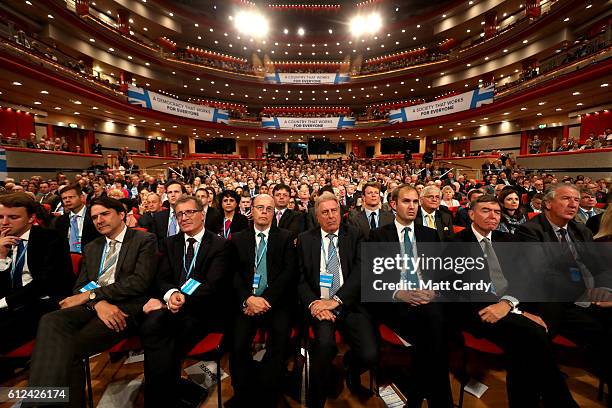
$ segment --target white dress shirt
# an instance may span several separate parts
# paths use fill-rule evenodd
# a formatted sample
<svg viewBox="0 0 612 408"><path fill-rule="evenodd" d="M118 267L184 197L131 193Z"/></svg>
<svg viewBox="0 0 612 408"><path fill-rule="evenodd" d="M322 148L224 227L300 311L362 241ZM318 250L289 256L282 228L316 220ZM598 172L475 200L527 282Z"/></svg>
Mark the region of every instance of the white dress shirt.
<svg viewBox="0 0 612 408"><path fill-rule="evenodd" d="M30 228L19 237L24 242L25 248L24 260L24 264L22 272L22 286L26 286L28 284L33 280L31 274L29 270L28 263L27 246L29 241ZM11 256L4 259L0 259L0 272L10 271L12 265L13 259L16 259L17 253L17 245L13 245L11 251ZM0 300L0 309L7 308L8 306L5 297Z"/></svg>
<svg viewBox="0 0 612 408"><path fill-rule="evenodd" d="M205 231L204 227L200 232L193 236L189 236L188 234L184 234L184 243L185 252L189 244L187 239L193 238L197 241L194 245L194 259L197 258L198 251L203 238ZM181 290L178 288L172 288L165 293L163 297L164 302L167 303L172 294ZM189 268L189 266L181 266Z"/></svg>
<svg viewBox="0 0 612 408"><path fill-rule="evenodd" d="M327 258L329 255L329 248L330 240L331 239L327 238L328 233L321 229L321 238L323 244L321 250L320 271L323 273L327 273ZM339 246L339 229L332 233L336 235L334 244L336 249L336 253L338 257L339 261L339 268L340 288L344 283L344 281L340 259Z"/></svg>
<svg viewBox="0 0 612 408"><path fill-rule="evenodd" d="M77 222L79 230L77 236L79 237L79 241L83 240L82 239L82 236L84 220L85 215L86 211L86 206L83 206L79 212L75 213L71 211L68 215L69 223L68 234L68 238L70 238L70 223L71 219L75 214L77 217Z"/></svg>
<svg viewBox="0 0 612 408"><path fill-rule="evenodd" d="M421 206L421 209L420 209L423 225L423 226L427 227L428 226L427 217L429 215L431 215L431 219L435 229L436 225L436 219L435 214L436 216L436 211L434 210L431 214L427 213Z"/></svg>
<svg viewBox="0 0 612 408"><path fill-rule="evenodd" d="M371 214L374 213L375 215L374 217L376 222L376 226L379 227L380 227L380 218L379 210L377 209L373 211L370 210L366 208L364 208L365 213L368 224L369 225L370 225L371 219Z"/></svg>

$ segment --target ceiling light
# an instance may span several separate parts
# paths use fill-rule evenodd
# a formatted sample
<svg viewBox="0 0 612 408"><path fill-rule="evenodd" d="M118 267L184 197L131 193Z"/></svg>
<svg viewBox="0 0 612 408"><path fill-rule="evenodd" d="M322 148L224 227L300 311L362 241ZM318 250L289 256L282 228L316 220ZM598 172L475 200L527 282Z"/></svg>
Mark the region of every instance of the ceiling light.
<svg viewBox="0 0 612 408"><path fill-rule="evenodd" d="M288 34L289 32L289 31L286 27L283 31L284 34Z"/></svg>
<svg viewBox="0 0 612 408"><path fill-rule="evenodd" d="M267 35L269 28L268 20L261 14L255 11L240 11L234 20L234 24L238 32L251 35L255 37L263 37Z"/></svg>
<svg viewBox="0 0 612 408"><path fill-rule="evenodd" d="M540 106L541 106L545 104L547 102L544 101L542 101L537 104Z"/></svg>
<svg viewBox="0 0 612 408"><path fill-rule="evenodd" d="M373 34L382 28L382 19L379 13L372 13L366 16L358 15L352 18L350 22L350 29L351 33L355 36L359 36L363 34Z"/></svg>
<svg viewBox="0 0 612 408"><path fill-rule="evenodd" d="M541 116L544 114L541 113L537 113L537 116Z"/></svg>
<svg viewBox="0 0 612 408"><path fill-rule="evenodd" d="M503 52L506 53L508 52L508 49L504 49Z"/></svg>
<svg viewBox="0 0 612 408"><path fill-rule="evenodd" d="M298 35L303 36L304 36L305 32L304 28L300 27L299 29L298 27L297 33Z"/></svg>
<svg viewBox="0 0 612 408"><path fill-rule="evenodd" d="M528 41L526 38L524 41L523 39L523 44L529 43L528 42Z"/></svg>
<svg viewBox="0 0 612 408"><path fill-rule="evenodd" d="M575 105L579 106L583 106L583 103L578 103Z"/></svg>
<svg viewBox="0 0 612 408"><path fill-rule="evenodd" d="M567 17L562 21L564 22L568 22L570 20L569 17Z"/></svg>
<svg viewBox="0 0 612 408"><path fill-rule="evenodd" d="M571 94L574 96L580 95L580 92L576 91Z"/></svg>
<svg viewBox="0 0 612 408"><path fill-rule="evenodd" d="M45 90L43 90L39 93L44 94L49 94L49 92Z"/></svg>
<svg viewBox="0 0 612 408"><path fill-rule="evenodd" d="M94 38L90 38L89 41L93 43L95 43L95 39Z"/></svg>
<svg viewBox="0 0 612 408"><path fill-rule="evenodd" d="M22 85L22 83L15 81L11 83L13 84L11 85L20 86Z"/></svg>
<svg viewBox="0 0 612 408"><path fill-rule="evenodd" d="M608 83L603 83L599 86L602 87L608 87Z"/></svg>
<svg viewBox="0 0 612 408"><path fill-rule="evenodd" d="M521 111L524 111L528 109L525 107L520 108Z"/></svg>
<svg viewBox="0 0 612 408"><path fill-rule="evenodd" d="M110 52L114 52L114 47L113 49L112 47L107 50Z"/></svg>
<svg viewBox="0 0 612 408"><path fill-rule="evenodd" d="M39 101L35 101L34 104L36 105L40 105L43 103Z"/></svg>
<svg viewBox="0 0 612 408"><path fill-rule="evenodd" d="M79 105L83 103L78 100L74 100L73 103Z"/></svg>
<svg viewBox="0 0 612 408"><path fill-rule="evenodd" d="M49 14L48 15L47 17L51 19L54 19L53 15Z"/></svg>
<svg viewBox="0 0 612 408"><path fill-rule="evenodd" d="M555 111L562 111L562 108L556 108Z"/></svg>

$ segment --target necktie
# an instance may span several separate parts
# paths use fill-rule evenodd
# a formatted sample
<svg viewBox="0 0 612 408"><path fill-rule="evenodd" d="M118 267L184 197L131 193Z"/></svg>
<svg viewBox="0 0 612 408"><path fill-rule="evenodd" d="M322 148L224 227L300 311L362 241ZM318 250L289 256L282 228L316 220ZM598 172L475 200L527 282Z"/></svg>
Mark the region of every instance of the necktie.
<svg viewBox="0 0 612 408"><path fill-rule="evenodd" d="M187 239L188 245L186 250L185 259L185 263L183 267L183 272L181 278L180 285L182 286L186 282L189 277L191 264L192 264L194 256L194 246L197 241L191 237Z"/></svg>
<svg viewBox="0 0 612 408"><path fill-rule="evenodd" d="M79 232L78 219L79 215L73 214L70 221L70 251L76 253L80 253L81 251Z"/></svg>
<svg viewBox="0 0 612 408"><path fill-rule="evenodd" d="M333 297L340 288L340 263L334 242L336 235L334 234L328 234L327 237L329 240L328 252L327 267L327 273L332 274L332 286L329 293L330 297Z"/></svg>
<svg viewBox="0 0 612 408"><path fill-rule="evenodd" d="M118 254L116 250L117 240L111 240L109 244L109 249L104 262L102 271L103 271L102 275L98 279L98 284L101 286L105 286L111 283L111 280L114 276Z"/></svg>
<svg viewBox="0 0 612 408"><path fill-rule="evenodd" d="M279 226L280 225L280 221L282 217L283 213L282 211L277 211L276 218L277 222L277 226Z"/></svg>
<svg viewBox="0 0 612 408"><path fill-rule="evenodd" d="M260 279L258 287L255 292L256 297L261 295L267 286L267 262L266 258L267 252L267 247L265 239L265 234L261 232L257 234L260 239L259 244L257 248L256 255L256 273L260 275Z"/></svg>
<svg viewBox="0 0 612 408"><path fill-rule="evenodd" d="M170 218L168 228L168 236L172 236L177 234L177 225L176 214L173 212L172 211Z"/></svg>
<svg viewBox="0 0 612 408"><path fill-rule="evenodd" d="M573 265L571 266L576 266L577 264L576 260L577 256L576 250L574 246L570 244L567 238L567 230L563 228L558 230L560 238L561 245L563 249L563 253L566 254L567 260Z"/></svg>
<svg viewBox="0 0 612 408"><path fill-rule="evenodd" d="M230 239L231 237L231 226L232 220L230 219L226 219L224 225L224 236L226 239Z"/></svg>
<svg viewBox="0 0 612 408"><path fill-rule="evenodd" d="M16 253L15 258L12 262L16 262L15 265L12 278L12 288L19 288L23 286L22 277L23 268L25 264L25 253L24 255L25 247L24 240L20 240L18 244Z"/></svg>
<svg viewBox="0 0 612 408"><path fill-rule="evenodd" d="M375 212L371 212L370 217L370 229L375 229L377 228L376 221L376 214Z"/></svg>
<svg viewBox="0 0 612 408"><path fill-rule="evenodd" d="M417 275L412 274L412 256L413 252L412 243L409 234L411 228L406 226L403 230L404 235L403 240L404 254L408 257L409 261L410 268L408 269L402 270L401 275L401 281L407 281L409 280L414 282L413 277Z"/></svg>
<svg viewBox="0 0 612 408"><path fill-rule="evenodd" d="M494 287L492 291L499 296L502 296L507 288L508 283L504 276L498 259L494 251L490 240L486 236L481 242L484 254L488 264L490 277Z"/></svg>
<svg viewBox="0 0 612 408"><path fill-rule="evenodd" d="M433 229L437 228L435 226L435 224L433 218L433 214L426 214L426 226Z"/></svg>

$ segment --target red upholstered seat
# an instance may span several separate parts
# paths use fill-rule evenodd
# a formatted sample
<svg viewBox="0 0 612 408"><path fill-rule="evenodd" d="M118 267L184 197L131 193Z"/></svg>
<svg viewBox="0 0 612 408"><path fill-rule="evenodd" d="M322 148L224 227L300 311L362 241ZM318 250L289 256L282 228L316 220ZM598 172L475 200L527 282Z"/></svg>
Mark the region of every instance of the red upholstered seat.
<svg viewBox="0 0 612 408"><path fill-rule="evenodd" d="M395 346L399 346L403 348L404 344L396 333L391 329L382 323L380 326L379 324L379 332L382 339L386 342Z"/></svg>
<svg viewBox="0 0 612 408"><path fill-rule="evenodd" d="M455 217L457 213L459 207L457 206L451 206L453 207L448 207L448 210L452 212L453 217Z"/></svg>
<svg viewBox="0 0 612 408"><path fill-rule="evenodd" d="M32 355L33 349L35 345L35 341L33 340L29 342L28 342L17 348L9 352L4 355L5 357L20 358L29 357Z"/></svg>
<svg viewBox="0 0 612 408"><path fill-rule="evenodd" d="M577 344L570 340L560 335L558 335L553 338L552 342L557 345L568 348L580 348Z"/></svg>
<svg viewBox="0 0 612 408"><path fill-rule="evenodd" d="M606 203L597 203L596 206L597 208L604 209L606 207Z"/></svg>
<svg viewBox="0 0 612 408"><path fill-rule="evenodd" d="M188 354L191 357L196 356L218 350L222 342L224 334L220 333L210 333L199 342L192 348Z"/></svg>
<svg viewBox="0 0 612 408"><path fill-rule="evenodd" d="M140 231L147 232L149 231L145 228L141 227L132 227L133 231L134 230Z"/></svg>
<svg viewBox="0 0 612 408"><path fill-rule="evenodd" d="M453 226L453 233L455 233L455 234L460 232L461 231L465 229L465 227L459 226Z"/></svg>
<svg viewBox="0 0 612 408"><path fill-rule="evenodd" d="M81 254L75 253L71 253L72 269L75 276L79 275L81 263L83 258Z"/></svg>
<svg viewBox="0 0 612 408"><path fill-rule="evenodd" d="M133 350L139 350L143 348L139 336L134 336L127 338L120 341L108 351L111 353L125 352Z"/></svg>
<svg viewBox="0 0 612 408"><path fill-rule="evenodd" d="M483 353L499 355L503 354L504 352L501 348L494 343L484 338L477 338L471 334L466 331L462 332L465 346L469 348Z"/></svg>
<svg viewBox="0 0 612 408"><path fill-rule="evenodd" d="M336 343L341 343L342 341L342 339L339 332L337 330L335 333L335 339ZM309 338L310 340L314 340L314 333L312 327L310 327L309 330Z"/></svg>
<svg viewBox="0 0 612 408"><path fill-rule="evenodd" d="M529 201L529 197L527 193L523 193L521 196L521 204L526 205Z"/></svg>
<svg viewBox="0 0 612 408"><path fill-rule="evenodd" d="M531 219L540 213L534 212L529 212L528 214L528 218Z"/></svg>

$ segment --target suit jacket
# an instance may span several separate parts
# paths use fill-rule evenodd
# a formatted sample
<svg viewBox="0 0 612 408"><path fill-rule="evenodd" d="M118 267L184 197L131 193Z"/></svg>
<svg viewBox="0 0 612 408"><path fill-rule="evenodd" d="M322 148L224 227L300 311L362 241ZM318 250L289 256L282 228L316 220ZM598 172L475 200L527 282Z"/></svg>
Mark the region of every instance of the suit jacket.
<svg viewBox="0 0 612 408"><path fill-rule="evenodd" d="M540 287L546 290L543 294L549 300L566 300L578 298L585 291L585 283L581 280L577 282L571 279L570 268L575 265L574 258L568 253L560 252L561 248L554 245L545 245L539 246L533 245L530 249L535 252L534 256L541 260L540 268L541 272L541 278L544 282ZM567 230L577 252L580 262L586 266L594 279L594 287L612 287L612 274L610 268L610 264L606 264L601 252L601 246L593 247L592 240L592 232L582 224L570 220L567 225ZM515 236L519 241L532 242L555 243L559 242L552 226L544 214L539 214L520 226L515 231Z"/></svg>
<svg viewBox="0 0 612 408"><path fill-rule="evenodd" d="M453 225L452 214L446 211L436 210L434 216L436 227L437 232L438 230L438 235L441 241L445 241L452 235L453 231ZM415 220L415 224L423 226L423 222L421 208L419 207L417 211L417 216Z"/></svg>
<svg viewBox="0 0 612 408"><path fill-rule="evenodd" d="M0 273L0 298L5 297L9 310L14 310L37 301L42 297L49 296L52 302L56 302L70 294L75 278L72 272L68 246L67 241L58 235L56 231L50 230L37 226L31 226L27 249L27 266L32 278L31 282L22 287L11 290L10 273L10 268Z"/></svg>
<svg viewBox="0 0 612 408"><path fill-rule="evenodd" d="M142 307L148 300L148 292L156 273L157 267L156 244L154 235L149 233L128 228L119 252L115 273L115 283L96 289L96 301L105 300L119 307L127 314L136 315L142 311ZM78 294L81 288L92 281L97 281L103 252L106 245L106 237L102 236L89 243L84 249L82 267L74 287L73 293Z"/></svg>
<svg viewBox="0 0 612 408"><path fill-rule="evenodd" d="M303 214L297 211L286 209L281 217L279 225L277 225L276 217L273 218L273 225L283 229L289 230L291 234L291 240L294 240L304 229Z"/></svg>
<svg viewBox="0 0 612 408"><path fill-rule="evenodd" d="M348 217L348 222L350 223L359 229L363 237L367 239L369 235L370 231L370 222L366 215L365 210L361 209L355 209L351 211ZM393 222L395 218L394 214L390 211L386 211L380 208L378 223L379 227L389 224Z"/></svg>
<svg viewBox="0 0 612 408"><path fill-rule="evenodd" d="M232 219L230 228L230 232L232 235L245 229L249 226L249 222L247 218L236 210ZM223 233L223 224L225 220L224 214L222 212L221 217L222 215L221 236Z"/></svg>
<svg viewBox="0 0 612 408"><path fill-rule="evenodd" d="M267 287L263 292L261 296L265 298L273 308L283 307L295 301L297 285L297 262L295 248L293 244L292 232L272 226L269 232L266 254L267 276ZM254 228L250 227L232 236L233 270L234 274L233 285L238 297L238 305L242 306L243 302L253 294L252 284L255 269L256 239Z"/></svg>
<svg viewBox="0 0 612 408"><path fill-rule="evenodd" d="M210 231L217 235L221 233L223 221L223 215L220 210L214 207L208 206L206 213L205 224L205 228Z"/></svg>
<svg viewBox="0 0 612 408"><path fill-rule="evenodd" d="M153 213L149 212L145 212L139 219L138 222L138 226L144 228L148 231L153 233L155 231L154 228L154 220Z"/></svg>
<svg viewBox="0 0 612 408"><path fill-rule="evenodd" d="M341 267L344 283L336 294L343 301L343 307L351 308L359 306L360 296L361 248L362 237L358 229L349 225L340 225L338 243ZM321 237L321 228L314 228L303 233L298 236L298 262L300 274L300 281L298 287L298 294L303 304L306 308L314 301L320 299L321 295L320 287Z"/></svg>
<svg viewBox="0 0 612 408"><path fill-rule="evenodd" d="M585 224L588 229L591 230L592 234L595 235L597 234L600 228L601 222L601 220L603 216L603 212L593 217L590 217L586 224Z"/></svg>
<svg viewBox="0 0 612 408"><path fill-rule="evenodd" d="M575 217L574 216L574 221L581 223L586 225L586 222L591 218L601 213L603 213L603 210L599 208L595 207L593 208L594 216L590 217L587 218L587 215L585 214L579 209Z"/></svg>
<svg viewBox="0 0 612 408"><path fill-rule="evenodd" d="M187 313L202 314L209 313L213 310L223 309L222 305L228 306L227 297L231 276L229 273L230 249L229 242L209 231L205 230L197 255L193 271L190 277L202 284L190 295L186 295L186 301L182 308ZM183 270L183 256L185 252L185 236L182 232L164 239L160 249L162 254L155 288L158 292L153 294L160 298L169 290L175 288L179 289Z"/></svg>
<svg viewBox="0 0 612 408"><path fill-rule="evenodd" d="M87 244L101 236L95 227L90 215L89 207L85 212L83 223L81 241L81 249L83 250ZM70 224L70 213L64 213L64 214L56 218L53 226L60 236L64 238L68 241L68 236Z"/></svg>

